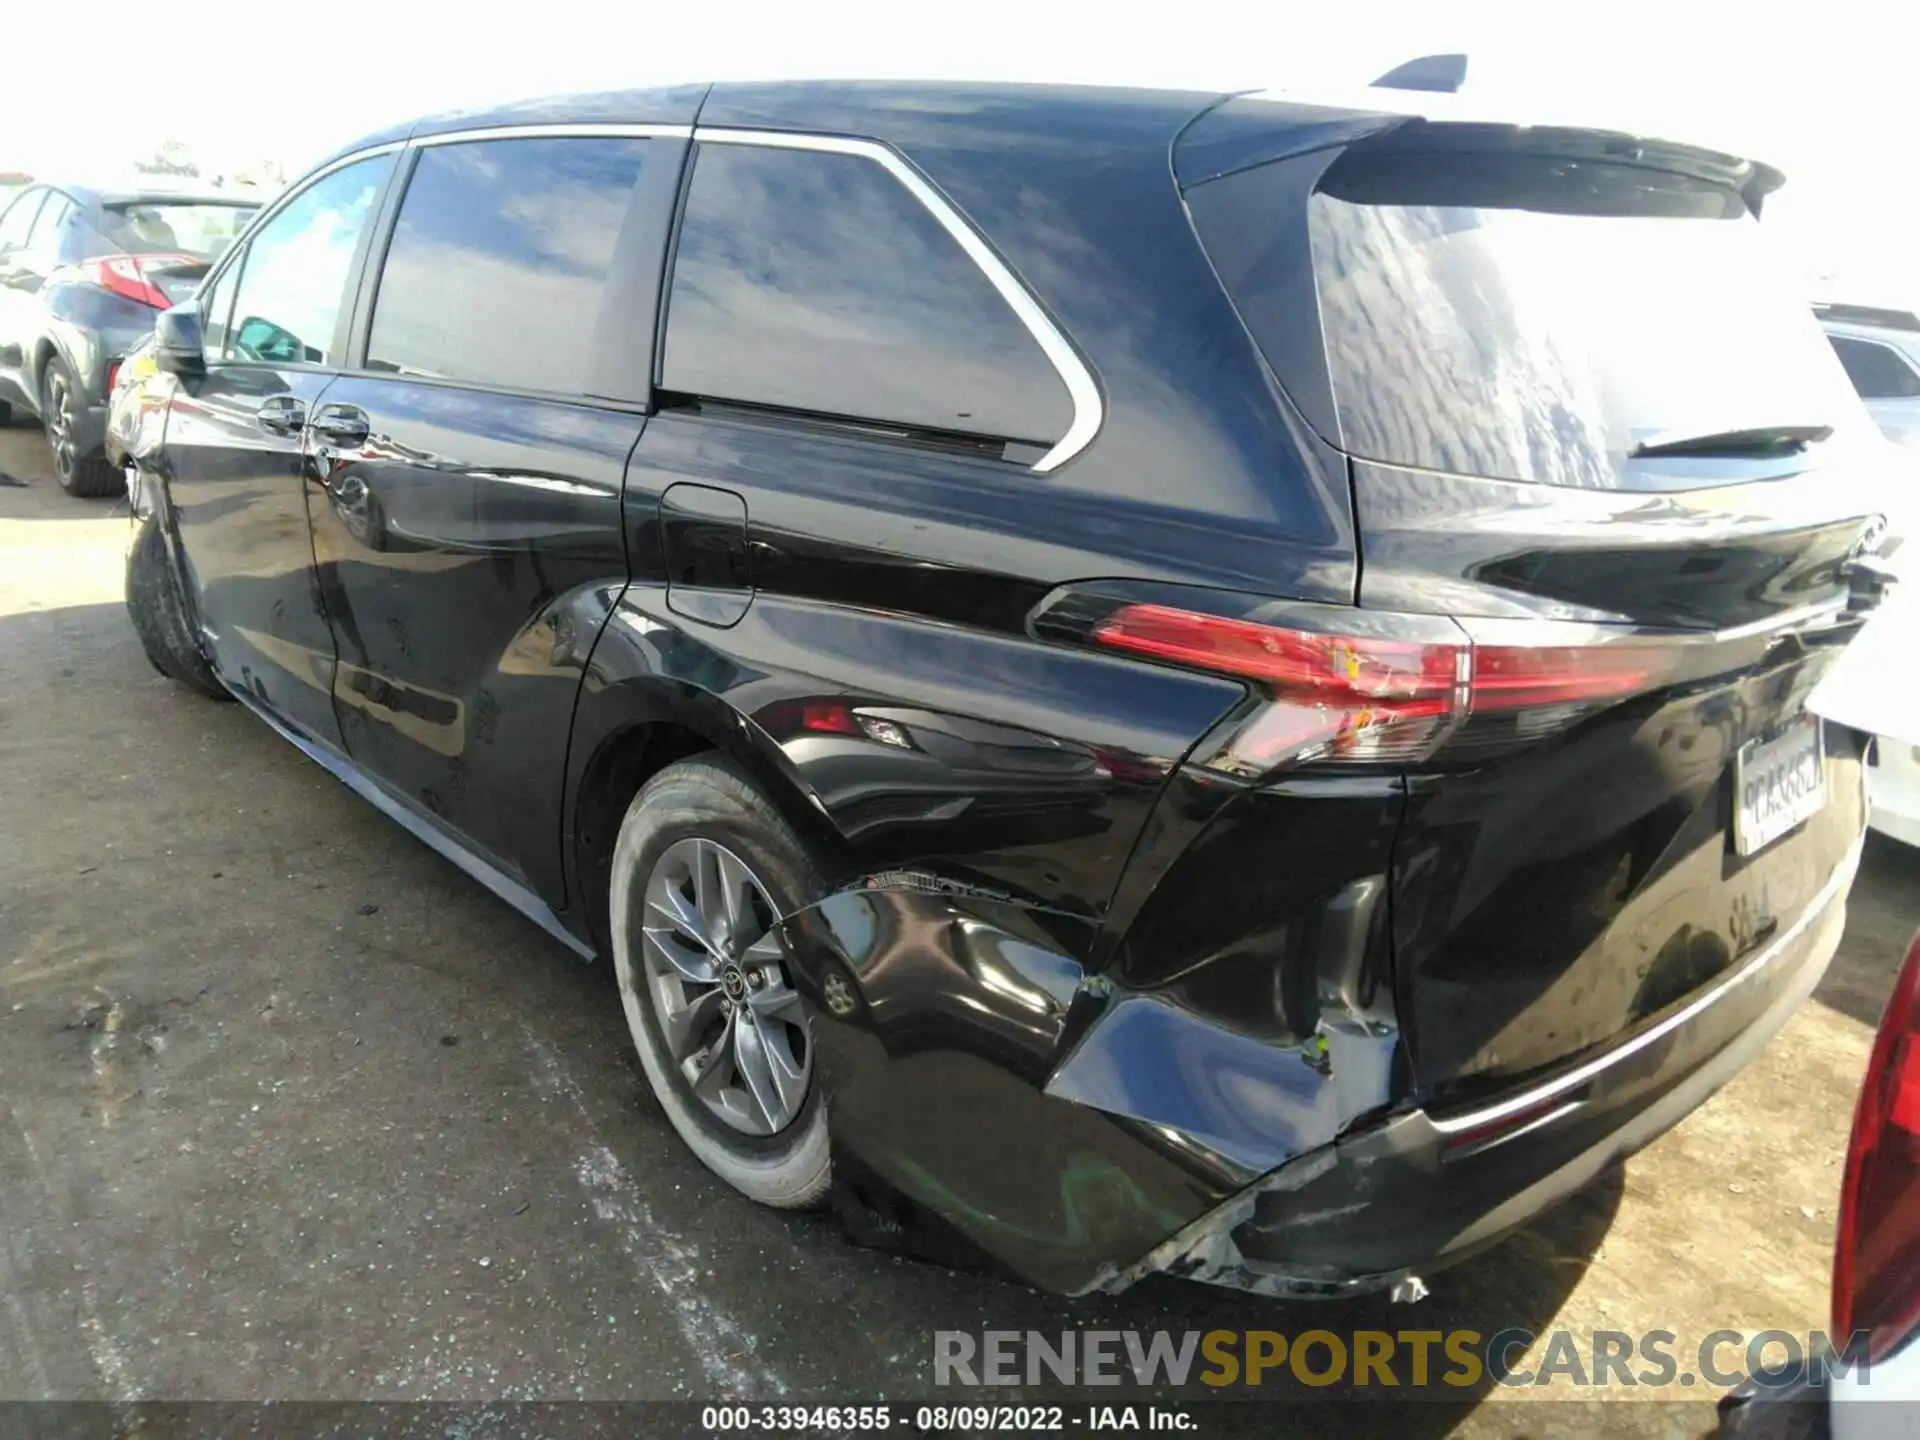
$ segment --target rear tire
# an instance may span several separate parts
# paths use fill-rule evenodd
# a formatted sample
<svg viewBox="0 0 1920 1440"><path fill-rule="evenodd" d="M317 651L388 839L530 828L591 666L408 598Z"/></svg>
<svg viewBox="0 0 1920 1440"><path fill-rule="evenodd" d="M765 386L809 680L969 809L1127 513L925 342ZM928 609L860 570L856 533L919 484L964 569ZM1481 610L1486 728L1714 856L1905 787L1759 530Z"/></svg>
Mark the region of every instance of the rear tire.
<svg viewBox="0 0 1920 1440"><path fill-rule="evenodd" d="M626 811L613 856L610 925L623 1008L649 1084L676 1131L704 1165L744 1195L777 1209L815 1206L827 1196L831 1178L827 1116L812 1055L812 1032L772 922L816 900L825 891L809 849L760 791L730 762L697 757L666 767L643 788ZM663 896L681 918L672 918L659 906Z"/></svg>
<svg viewBox="0 0 1920 1440"><path fill-rule="evenodd" d="M81 401L75 381L64 360L56 354L48 363L42 382L42 416L56 478L63 489L74 496L89 498L107 496L124 486L123 476L106 459L103 452L80 453L76 438Z"/></svg>
<svg viewBox="0 0 1920 1440"><path fill-rule="evenodd" d="M141 523L128 557L126 580L126 602L132 625L151 664L159 673L209 698L226 701L233 698L218 679L197 642L187 616L186 604L166 550L165 538L157 518L151 516Z"/></svg>

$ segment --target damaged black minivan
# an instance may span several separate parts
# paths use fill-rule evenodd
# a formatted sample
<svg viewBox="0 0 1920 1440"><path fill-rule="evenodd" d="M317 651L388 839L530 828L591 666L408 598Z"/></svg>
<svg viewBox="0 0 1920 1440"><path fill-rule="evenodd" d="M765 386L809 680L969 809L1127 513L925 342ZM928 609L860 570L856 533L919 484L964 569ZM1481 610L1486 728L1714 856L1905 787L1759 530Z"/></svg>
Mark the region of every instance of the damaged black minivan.
<svg viewBox="0 0 1920 1440"><path fill-rule="evenodd" d="M1247 95L1004 86L786 83L606 94L425 121L367 139L291 186L155 334L156 374L123 395L136 517L128 606L154 666L213 697L231 697L583 956L611 956L639 1057L667 1119L720 1178L769 1205L836 1204L857 1237L1082 1293L1160 1270L1285 1296L1397 1290L1507 1232L1684 1116L1755 1054L1814 985L1836 944L1863 828L1859 736L1810 716L1806 695L1872 603L1885 447L1804 304L1768 270L1755 217L1778 173L1735 156L1644 137Z"/></svg>

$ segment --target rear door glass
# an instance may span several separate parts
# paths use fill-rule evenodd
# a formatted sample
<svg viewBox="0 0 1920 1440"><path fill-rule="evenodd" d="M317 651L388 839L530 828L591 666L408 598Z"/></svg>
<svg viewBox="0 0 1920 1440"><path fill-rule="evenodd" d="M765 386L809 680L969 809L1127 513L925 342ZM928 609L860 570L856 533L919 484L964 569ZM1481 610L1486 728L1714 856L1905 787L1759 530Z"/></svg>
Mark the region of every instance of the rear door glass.
<svg viewBox="0 0 1920 1440"><path fill-rule="evenodd" d="M583 137L454 143L423 148L405 195L384 264L372 322L367 369L572 396L585 392L596 318L618 238L650 143L642 138Z"/></svg>
<svg viewBox="0 0 1920 1440"><path fill-rule="evenodd" d="M667 391L833 417L1008 440L1051 443L1064 434L1072 418L1072 401L1057 371L990 281L926 207L880 163L863 155L712 143L700 147L673 268L661 385Z"/></svg>
<svg viewBox="0 0 1920 1440"><path fill-rule="evenodd" d="M1331 165L1309 203L1309 230L1327 357L1343 446L1360 458L1447 472L1579 487L1620 487L1634 447L1658 440L1779 426L1836 425L1860 418L1859 407L1814 318L1778 269L1740 195L1710 182L1656 169L1525 154L1375 154L1356 149Z"/></svg>

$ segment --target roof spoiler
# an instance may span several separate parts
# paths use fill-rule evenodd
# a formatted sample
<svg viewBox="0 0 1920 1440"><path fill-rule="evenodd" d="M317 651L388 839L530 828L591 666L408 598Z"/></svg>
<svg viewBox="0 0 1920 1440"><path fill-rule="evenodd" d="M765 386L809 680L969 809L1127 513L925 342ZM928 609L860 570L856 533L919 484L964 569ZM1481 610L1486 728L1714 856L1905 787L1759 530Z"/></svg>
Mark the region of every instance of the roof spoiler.
<svg viewBox="0 0 1920 1440"><path fill-rule="evenodd" d="M1464 82L1469 58L1463 54L1437 54L1418 57L1398 65L1373 81L1372 87L1442 93L1457 93Z"/></svg>

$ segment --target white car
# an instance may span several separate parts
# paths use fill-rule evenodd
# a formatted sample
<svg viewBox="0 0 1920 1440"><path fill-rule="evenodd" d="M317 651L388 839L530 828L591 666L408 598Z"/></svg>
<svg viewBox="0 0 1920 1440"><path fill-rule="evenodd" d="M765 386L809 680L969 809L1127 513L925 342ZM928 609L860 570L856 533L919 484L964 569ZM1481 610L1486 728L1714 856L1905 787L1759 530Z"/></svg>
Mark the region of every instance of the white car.
<svg viewBox="0 0 1920 1440"><path fill-rule="evenodd" d="M1911 494L1889 496L1887 507L1894 540L1886 552L1898 558L1908 591L1920 585L1920 552L1920 544L1900 546L1920 518L1920 315L1904 310L1835 303L1816 303L1813 309L1857 392L1885 435L1910 456ZM1920 733L1904 735L1856 721L1856 727L1873 730L1878 737L1868 756L1867 785L1873 827L1898 840L1920 847ZM1920 607L1911 596L1876 616L1861 639L1869 653L1884 654L1886 665L1904 667L1895 657L1920 651ZM1857 659L1852 664L1864 674L1867 666Z"/></svg>
<svg viewBox="0 0 1920 1440"><path fill-rule="evenodd" d="M1836 303L1817 303L1812 307L1857 392L1884 433L1897 443L1920 450L1920 316L1901 310Z"/></svg>

